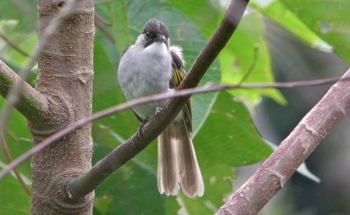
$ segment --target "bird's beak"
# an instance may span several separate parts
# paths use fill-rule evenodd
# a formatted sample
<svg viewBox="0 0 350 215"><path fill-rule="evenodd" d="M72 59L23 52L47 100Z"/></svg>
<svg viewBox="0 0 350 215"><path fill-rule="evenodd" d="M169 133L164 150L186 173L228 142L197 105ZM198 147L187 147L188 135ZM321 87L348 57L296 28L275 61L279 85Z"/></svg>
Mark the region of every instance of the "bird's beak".
<svg viewBox="0 0 350 215"><path fill-rule="evenodd" d="M166 39L164 35L160 34L159 33L155 39L155 42L162 42L166 43Z"/></svg>

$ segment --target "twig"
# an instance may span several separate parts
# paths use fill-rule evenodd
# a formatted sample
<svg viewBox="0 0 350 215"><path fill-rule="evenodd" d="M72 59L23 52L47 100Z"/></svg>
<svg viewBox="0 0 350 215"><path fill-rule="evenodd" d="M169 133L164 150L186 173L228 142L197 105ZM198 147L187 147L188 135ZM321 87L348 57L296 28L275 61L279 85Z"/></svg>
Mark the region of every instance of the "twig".
<svg viewBox="0 0 350 215"><path fill-rule="evenodd" d="M238 83L238 85L242 84L250 75L256 65L258 58L259 46L255 45L254 50L252 62L247 71L242 78Z"/></svg>
<svg viewBox="0 0 350 215"><path fill-rule="evenodd" d="M132 100L126 103L120 104L115 106L96 113L89 117L84 119L79 120L71 124L71 126L65 128L52 135L39 144L35 147L23 154L18 158L5 167L0 173L0 179L10 172L14 168L15 168L29 158L68 134L79 128L83 127L87 124L116 113L127 109L133 107L141 105L147 103L166 99L175 98L192 95L219 91L223 90L242 89L265 89L269 88L284 89L289 89L299 87L308 87L317 86L335 83L337 81L342 82L349 81L350 77L346 77L341 79L338 77L332 78L310 81L289 82L281 83L275 82L277 83L265 84L261 83L253 84L229 85L207 85L200 88L180 90L173 93L175 94L164 93L140 98Z"/></svg>
<svg viewBox="0 0 350 215"><path fill-rule="evenodd" d="M95 25L101 32L102 33L106 36L106 37L111 43L115 44L115 40L113 36L102 26L97 22L95 20Z"/></svg>
<svg viewBox="0 0 350 215"><path fill-rule="evenodd" d="M26 57L29 57L28 53L27 53L24 51L14 43L10 40L2 33L0 31L0 38L1 38L11 47L19 53Z"/></svg>
<svg viewBox="0 0 350 215"><path fill-rule="evenodd" d="M112 23L110 21L106 20L102 17L96 12L94 14L95 20L105 25L112 26Z"/></svg>
<svg viewBox="0 0 350 215"><path fill-rule="evenodd" d="M13 170L13 171L18 181L28 195L31 196L31 193L24 181L21 175L15 167ZM13 160L12 155L11 157L11 152L10 152L6 141L3 135L2 138L2 142L4 151L7 158L9 162L12 162Z"/></svg>

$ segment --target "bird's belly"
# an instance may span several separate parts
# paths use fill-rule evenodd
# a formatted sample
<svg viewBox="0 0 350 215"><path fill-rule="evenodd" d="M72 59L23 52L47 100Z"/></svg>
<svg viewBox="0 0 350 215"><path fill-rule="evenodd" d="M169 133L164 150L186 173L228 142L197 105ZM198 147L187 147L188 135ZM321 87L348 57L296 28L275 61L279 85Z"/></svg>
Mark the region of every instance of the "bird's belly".
<svg viewBox="0 0 350 215"><path fill-rule="evenodd" d="M160 77L165 74L155 73L145 74L145 72L135 71L134 76L130 76L126 86L124 86L124 93L128 100L130 100L161 93L172 92L169 88L169 79L165 77ZM143 105L137 106L132 108L136 113L140 117L147 120L153 117L155 113L157 106L162 108L167 104L168 99L147 103Z"/></svg>
<svg viewBox="0 0 350 215"><path fill-rule="evenodd" d="M157 54L157 55L143 51L138 52L137 56L126 56L131 53L127 51L119 67L119 82L121 83L121 87L128 101L134 99L161 93L172 92L169 85L172 75L171 57L169 53L163 54ZM154 116L157 107L164 107L169 99L153 102L132 108L140 118L144 119L149 119Z"/></svg>
<svg viewBox="0 0 350 215"><path fill-rule="evenodd" d="M142 81L138 83L140 84L134 84L133 91L132 89L128 99L128 100L133 99L149 96L160 93L168 92L168 88L163 88L165 89L160 88L156 88L151 86L144 81L142 83ZM159 107L163 108L166 104L168 100L167 98L166 100L164 100L152 102L147 103L143 105L138 106L131 108L135 111L137 115L143 119L147 119L147 120L153 117L157 108Z"/></svg>

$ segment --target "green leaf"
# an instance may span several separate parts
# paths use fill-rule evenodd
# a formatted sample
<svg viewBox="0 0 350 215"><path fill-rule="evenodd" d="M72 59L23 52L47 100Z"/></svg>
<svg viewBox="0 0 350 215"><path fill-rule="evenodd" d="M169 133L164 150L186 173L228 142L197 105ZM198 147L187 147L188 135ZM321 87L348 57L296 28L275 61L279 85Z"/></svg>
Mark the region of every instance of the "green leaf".
<svg viewBox="0 0 350 215"><path fill-rule="evenodd" d="M24 153L32 148L32 139L30 134L26 125L26 120L18 111L14 110L11 115L11 117L6 127L4 132L5 140L10 152L13 159L15 159ZM30 159L18 167L17 169L23 174L30 179ZM2 146L0 148L0 161L4 163L9 163ZM2 107L5 103L4 99L0 97L0 107ZM0 184L3 182L0 180Z"/></svg>
<svg viewBox="0 0 350 215"><path fill-rule="evenodd" d="M19 21L19 25L17 26L18 30L25 31L31 30L30 31L34 30L34 26L37 22L38 13L37 10L37 1L10 1L4 0L6 1L0 1L0 20L17 20Z"/></svg>
<svg viewBox="0 0 350 215"><path fill-rule="evenodd" d="M251 120L250 115L243 103L234 99L231 95L226 92L220 92L220 93L208 118L203 126L194 140L195 147L197 152L198 159L200 160L201 166L210 166L216 164L226 164L230 166L240 166L253 164L267 158L272 151L270 147L265 144Z"/></svg>
<svg viewBox="0 0 350 215"><path fill-rule="evenodd" d="M30 214L30 204L31 200L30 197L24 190L19 183L12 175L7 176L1 180L0 187L1 192L0 197L0 212L1 214L12 215L25 215Z"/></svg>
<svg viewBox="0 0 350 215"><path fill-rule="evenodd" d="M222 82L228 84L240 83L243 77L248 76L242 83L269 83L274 82L274 79L271 66L271 61L266 40L264 36L265 32L264 31L265 27L261 16L257 13L251 13L244 16L237 29L225 49L219 56L222 68ZM258 104L260 102L261 96L267 96L282 104L286 103L285 99L279 91L274 89L245 90L239 90L229 91L232 95L240 97L254 105Z"/></svg>
<svg viewBox="0 0 350 215"><path fill-rule="evenodd" d="M250 2L250 6L256 9L264 15L275 22L311 47L317 48L317 49L325 51L331 51L332 48L316 34L311 30L294 14L279 1L277 0L254 0Z"/></svg>
<svg viewBox="0 0 350 215"><path fill-rule="evenodd" d="M94 56L95 70L93 100L93 111L96 112L105 109L114 105L126 102L123 94L119 87L118 81L116 76L118 61L119 63L119 54L113 45L102 34L98 34L95 40ZM112 131L120 135L125 140L137 131L138 122L130 110L128 110L109 117L104 118L93 124L93 137L95 141L114 147L121 142L115 142L115 139L110 136L104 135Z"/></svg>
<svg viewBox="0 0 350 215"><path fill-rule="evenodd" d="M210 39L213 34L218 26L218 21L222 21L223 13L215 8L212 3L211 5L210 1L204 0L198 0L189 2L185 1L171 0L166 1L178 10L195 25L198 30L203 34L206 39Z"/></svg>
<svg viewBox="0 0 350 215"><path fill-rule="evenodd" d="M125 0L121 0L119 1L115 1L110 4L110 16L112 20L113 26L113 32L116 39L116 47L120 56L130 44L131 41L129 37L128 25L129 23L128 21L127 4Z"/></svg>
<svg viewBox="0 0 350 215"><path fill-rule="evenodd" d="M199 214L203 215L208 214L208 215L216 213L217 211L222 205L229 195L233 192L231 184L232 181L235 177L232 167L228 165L222 164L214 164L210 167L204 169L204 171L202 166L203 179L205 184L205 191L204 196L191 199L185 196L180 194L179 197L181 205L181 209L189 213L187 214Z"/></svg>
<svg viewBox="0 0 350 215"><path fill-rule="evenodd" d="M348 14L350 10L350 1L346 0L337 0L333 1L325 0L312 1L294 0L280 0L285 6L287 8L295 14L306 26L317 34L321 38L333 47L335 53L345 60L348 63L350 63L350 54L349 56L350 48L349 44L350 24L350 20Z"/></svg>
<svg viewBox="0 0 350 215"><path fill-rule="evenodd" d="M0 19L0 33L8 40L12 43L12 46L8 44L8 41L4 41L0 40L0 50L7 50L2 57L3 59L8 61L17 67L22 67L26 66L29 61L29 57L32 52L34 52L37 46L37 33L35 32L26 33L25 36L17 27L19 23L19 20L2 21ZM13 48L14 45L17 49ZM21 49L21 52L17 51Z"/></svg>

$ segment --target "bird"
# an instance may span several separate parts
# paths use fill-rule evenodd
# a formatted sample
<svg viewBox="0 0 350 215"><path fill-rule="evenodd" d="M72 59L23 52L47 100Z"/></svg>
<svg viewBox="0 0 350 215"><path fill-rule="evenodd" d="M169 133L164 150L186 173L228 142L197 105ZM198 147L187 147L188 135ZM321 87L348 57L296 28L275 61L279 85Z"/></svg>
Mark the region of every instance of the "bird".
<svg viewBox="0 0 350 215"><path fill-rule="evenodd" d="M145 25L141 33L137 38L135 43L127 48L121 57L118 69L118 81L127 101L134 99L155 94L164 93L174 93L186 75L184 67L185 63L183 56L181 46L171 46L169 29L164 23L152 17ZM182 192L187 196L191 198L204 195L204 184L192 140L192 113L190 99L171 124L166 128L162 132L158 137L158 157L157 184L159 192L168 196L173 196L177 195L181 187ZM168 99L158 101L149 103L134 107L132 109L136 117L142 124L153 118L160 110L166 106Z"/></svg>

